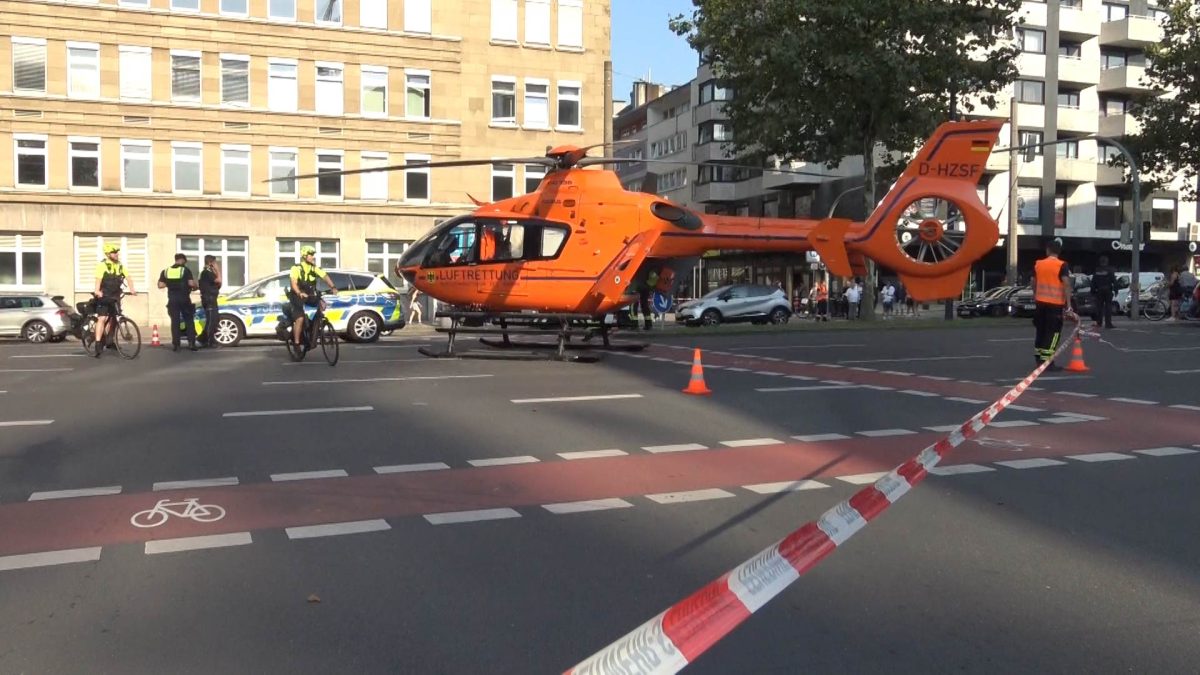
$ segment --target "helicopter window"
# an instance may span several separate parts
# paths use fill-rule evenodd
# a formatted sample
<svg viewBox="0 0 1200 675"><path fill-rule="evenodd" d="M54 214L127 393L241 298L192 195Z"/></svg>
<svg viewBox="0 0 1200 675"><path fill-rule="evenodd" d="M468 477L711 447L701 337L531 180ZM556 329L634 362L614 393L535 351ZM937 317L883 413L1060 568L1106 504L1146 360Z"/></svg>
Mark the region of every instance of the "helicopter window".
<svg viewBox="0 0 1200 675"><path fill-rule="evenodd" d="M544 259L551 259L556 258L559 254L567 237L568 232L567 228L551 226L543 226L542 232L540 257Z"/></svg>

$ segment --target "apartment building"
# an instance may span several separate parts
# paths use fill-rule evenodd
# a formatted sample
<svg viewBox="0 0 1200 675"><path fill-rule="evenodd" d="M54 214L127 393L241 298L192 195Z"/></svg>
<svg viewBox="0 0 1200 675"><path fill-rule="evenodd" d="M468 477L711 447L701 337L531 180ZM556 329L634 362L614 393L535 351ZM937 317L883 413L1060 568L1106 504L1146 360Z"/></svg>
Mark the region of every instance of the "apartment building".
<svg viewBox="0 0 1200 675"><path fill-rule="evenodd" d="M302 243L316 244L320 265L389 273L398 255L437 221L473 209L470 198L499 199L536 188L542 167L512 166L406 170L291 180L295 175L456 159L531 156L554 144L600 142L605 132L603 64L610 58L610 0L30 0L0 2L0 143L13 149L0 155L0 290L33 290L85 298L103 242L119 242L137 290L150 293L126 300L126 311L139 319L162 321L166 296L153 287L159 272L180 249L195 260L212 253L223 263L227 290L293 265Z"/></svg>

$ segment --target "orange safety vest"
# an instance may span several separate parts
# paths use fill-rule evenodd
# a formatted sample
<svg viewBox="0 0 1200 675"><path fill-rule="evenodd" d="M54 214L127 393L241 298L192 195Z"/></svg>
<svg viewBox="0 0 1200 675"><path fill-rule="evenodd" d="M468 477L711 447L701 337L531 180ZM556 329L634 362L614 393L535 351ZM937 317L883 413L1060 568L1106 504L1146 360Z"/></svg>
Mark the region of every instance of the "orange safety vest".
<svg viewBox="0 0 1200 675"><path fill-rule="evenodd" d="M826 285L822 282L823 283L818 283L816 290L816 300L819 301L828 300L828 293Z"/></svg>
<svg viewBox="0 0 1200 675"><path fill-rule="evenodd" d="M1063 306L1067 305L1067 298L1063 286L1061 275L1065 262L1058 258L1047 257L1037 261L1035 265L1034 276L1034 294L1036 302L1050 305Z"/></svg>
<svg viewBox="0 0 1200 675"><path fill-rule="evenodd" d="M489 229L483 229L480 245L480 261L489 261L495 259L497 244L497 238L495 232Z"/></svg>

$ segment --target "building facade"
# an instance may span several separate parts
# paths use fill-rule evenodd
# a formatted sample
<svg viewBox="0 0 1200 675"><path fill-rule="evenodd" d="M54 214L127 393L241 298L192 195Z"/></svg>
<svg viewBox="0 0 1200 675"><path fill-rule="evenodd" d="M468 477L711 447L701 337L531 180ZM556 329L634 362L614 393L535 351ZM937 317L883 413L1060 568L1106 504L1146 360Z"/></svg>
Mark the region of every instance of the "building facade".
<svg viewBox="0 0 1200 675"><path fill-rule="evenodd" d="M226 290L293 265L302 243L316 244L320 265L388 273L402 251L436 222L474 208L470 198L501 199L536 187L542 168L510 165L399 171L287 180L298 175L445 160L531 156L554 144L600 142L605 131L604 63L610 59L610 0L103 0L64 2L0 0L0 146L13 149L0 155L0 290L43 291L78 299L86 298L103 243L118 242L140 297L126 299L125 311L139 320L162 322L166 295L154 287L159 272L181 250L194 261L211 252L224 264Z"/></svg>

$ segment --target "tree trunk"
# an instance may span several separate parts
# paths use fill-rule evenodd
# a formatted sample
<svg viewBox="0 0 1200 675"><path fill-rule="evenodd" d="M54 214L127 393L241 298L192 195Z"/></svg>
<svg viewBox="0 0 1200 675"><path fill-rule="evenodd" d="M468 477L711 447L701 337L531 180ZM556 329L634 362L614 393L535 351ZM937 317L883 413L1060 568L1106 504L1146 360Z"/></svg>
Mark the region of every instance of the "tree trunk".
<svg viewBox="0 0 1200 675"><path fill-rule="evenodd" d="M876 144L874 138L868 138L864 144L863 160L864 164L864 188L863 192L864 210L868 217L874 211L876 204L876 184L874 178L875 169L874 152ZM878 274L876 263L868 258L866 263L867 273L866 277L863 281L859 318L869 321L876 319L875 302ZM884 223L884 228L889 225Z"/></svg>

